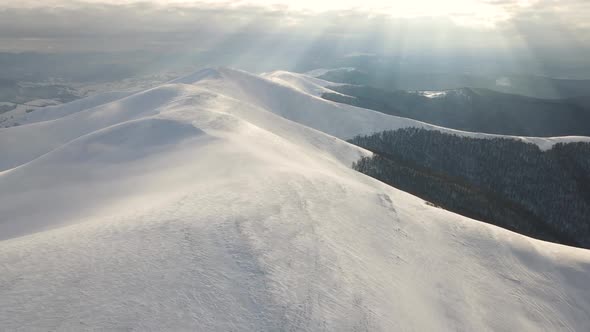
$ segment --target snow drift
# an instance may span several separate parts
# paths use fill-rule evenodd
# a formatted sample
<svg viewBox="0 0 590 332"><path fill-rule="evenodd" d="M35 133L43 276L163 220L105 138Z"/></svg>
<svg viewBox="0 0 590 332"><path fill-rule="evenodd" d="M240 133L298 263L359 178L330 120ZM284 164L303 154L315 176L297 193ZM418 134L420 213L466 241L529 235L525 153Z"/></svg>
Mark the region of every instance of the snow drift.
<svg viewBox="0 0 590 332"><path fill-rule="evenodd" d="M363 331L520 330L583 331L590 325L590 252L538 241L430 206L422 200L353 171L350 163L371 153L340 140L354 135L410 126L447 130L418 122L325 101L315 96L325 83L305 76L281 72L260 77L229 69L208 69L158 87L93 107L52 112L52 119L0 130L0 284L0 324L3 329L44 330L166 330ZM561 140L525 138L540 144Z"/></svg>

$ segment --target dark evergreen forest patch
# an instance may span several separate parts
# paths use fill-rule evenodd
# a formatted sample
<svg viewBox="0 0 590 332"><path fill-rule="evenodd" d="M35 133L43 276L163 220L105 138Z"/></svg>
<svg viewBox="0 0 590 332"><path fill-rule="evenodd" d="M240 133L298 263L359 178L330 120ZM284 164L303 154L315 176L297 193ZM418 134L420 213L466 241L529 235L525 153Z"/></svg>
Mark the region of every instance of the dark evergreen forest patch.
<svg viewBox="0 0 590 332"><path fill-rule="evenodd" d="M556 144L551 150L542 151L535 145L505 138L479 139L447 134L436 131L414 128L393 131L388 131L367 136L359 136L349 141L376 153L373 157L361 159L353 165L354 169L400 189L418 196L442 208L536 238L579 247L590 248L590 143Z"/></svg>

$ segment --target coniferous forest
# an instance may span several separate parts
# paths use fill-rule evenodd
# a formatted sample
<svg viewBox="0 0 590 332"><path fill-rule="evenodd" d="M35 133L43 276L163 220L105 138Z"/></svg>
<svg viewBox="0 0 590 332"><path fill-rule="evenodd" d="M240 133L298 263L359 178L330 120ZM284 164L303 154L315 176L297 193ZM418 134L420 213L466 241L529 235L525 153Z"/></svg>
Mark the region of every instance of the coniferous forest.
<svg viewBox="0 0 590 332"><path fill-rule="evenodd" d="M375 156L361 159L353 165L355 169L379 180L420 197L445 209L539 239L586 248L590 248L590 143L557 144L549 151L541 151L536 145L505 138L479 139L447 134L437 131L414 128L407 128L393 131L386 131L372 135L355 137L350 142L374 152Z"/></svg>

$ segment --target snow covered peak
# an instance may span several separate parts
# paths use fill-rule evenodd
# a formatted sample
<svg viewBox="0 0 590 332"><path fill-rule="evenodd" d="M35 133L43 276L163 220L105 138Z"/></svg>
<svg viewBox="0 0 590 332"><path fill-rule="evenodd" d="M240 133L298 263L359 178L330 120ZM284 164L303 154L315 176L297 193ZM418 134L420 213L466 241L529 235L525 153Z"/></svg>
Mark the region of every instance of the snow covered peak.
<svg viewBox="0 0 590 332"><path fill-rule="evenodd" d="M217 68L206 68L199 70L195 72L171 81L171 84L177 83L186 84L193 84L198 82L202 80L213 79L219 79L223 77L224 68L219 67Z"/></svg>
<svg viewBox="0 0 590 332"><path fill-rule="evenodd" d="M178 83L183 84L197 84L202 81L213 80L232 80L245 79L256 80L261 78L254 74L249 73L241 70L228 67L207 67L209 68L204 68L188 75L179 78L171 81L170 84L174 84Z"/></svg>
<svg viewBox="0 0 590 332"><path fill-rule="evenodd" d="M306 74L301 74L284 71L277 71L266 74L263 74L263 76L273 81L315 96L320 96L326 92L335 93L335 92L326 88L329 86L336 86L341 84L330 82L313 77Z"/></svg>

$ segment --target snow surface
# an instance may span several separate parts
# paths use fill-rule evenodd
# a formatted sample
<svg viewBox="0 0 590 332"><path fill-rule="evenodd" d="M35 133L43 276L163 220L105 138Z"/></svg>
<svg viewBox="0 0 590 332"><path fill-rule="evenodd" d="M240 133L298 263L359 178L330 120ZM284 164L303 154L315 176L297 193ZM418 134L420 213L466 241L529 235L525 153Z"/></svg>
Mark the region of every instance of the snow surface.
<svg viewBox="0 0 590 332"><path fill-rule="evenodd" d="M309 71L304 74L311 77L319 77L331 72L341 71L350 72L357 70L356 68L352 67L341 67L337 68L320 68Z"/></svg>
<svg viewBox="0 0 590 332"><path fill-rule="evenodd" d="M319 97L325 93L341 94L327 88L331 86L338 86L343 84L330 82L307 75L284 71L276 71L271 73L263 74L262 76L275 82L300 91L309 94Z"/></svg>
<svg viewBox="0 0 590 332"><path fill-rule="evenodd" d="M448 91L419 91L418 93L423 96L427 98L431 98L431 99L435 98L439 98L444 97L447 95Z"/></svg>
<svg viewBox="0 0 590 332"><path fill-rule="evenodd" d="M0 130L0 209L0 325L2 330L65 330L338 331L585 331L590 323L590 251L538 241L427 205L424 201L351 170L350 163L371 153L340 140L357 134L412 125L428 126L417 122L326 101L309 93L318 82L296 75L279 74L264 78L229 69L209 69L103 105L60 113L60 118Z"/></svg>

